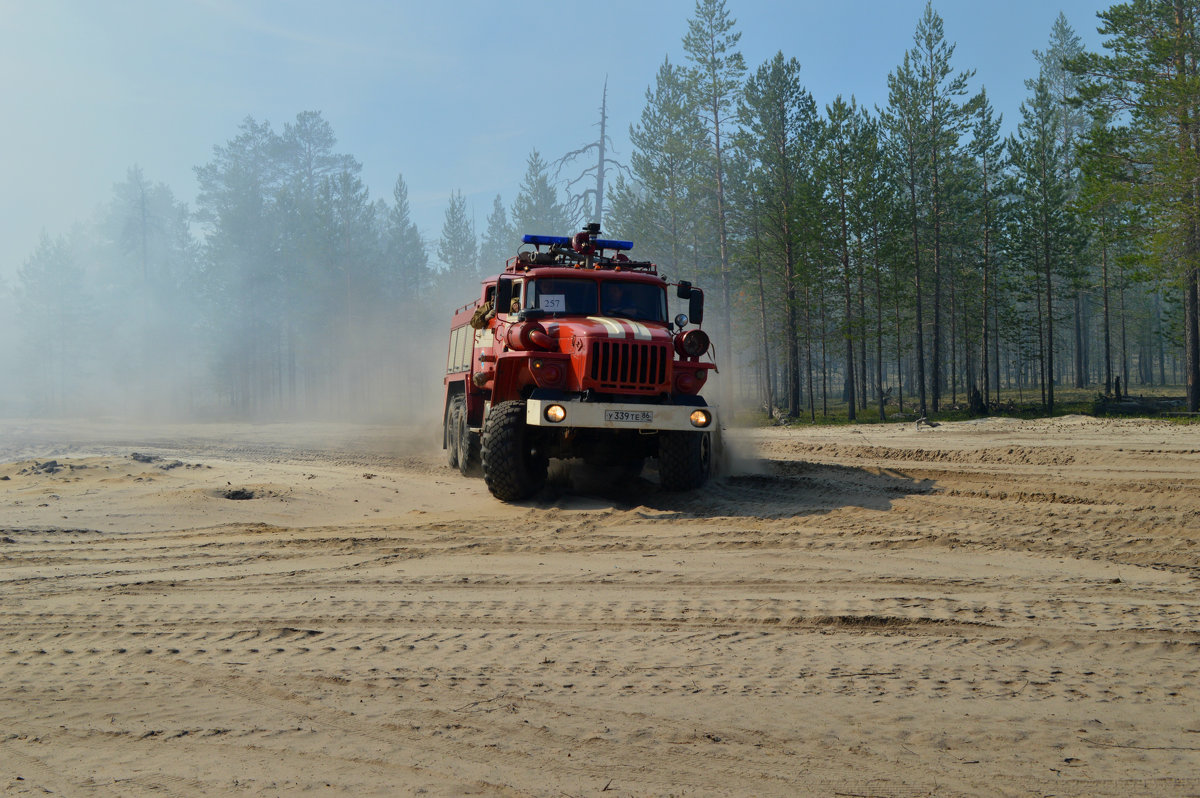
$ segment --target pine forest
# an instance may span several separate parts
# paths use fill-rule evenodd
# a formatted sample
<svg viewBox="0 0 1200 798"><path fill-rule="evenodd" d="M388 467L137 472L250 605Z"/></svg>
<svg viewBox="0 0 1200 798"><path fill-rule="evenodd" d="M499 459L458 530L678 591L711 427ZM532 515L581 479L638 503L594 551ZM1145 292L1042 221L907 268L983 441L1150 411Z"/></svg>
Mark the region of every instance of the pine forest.
<svg viewBox="0 0 1200 798"><path fill-rule="evenodd" d="M1054 414L1069 396L1115 397L1167 387L1186 397L1185 412L1200 412L1197 282L1200 268L1200 1L1136 0L1111 6L1096 20L1105 46L1091 53L1062 14L1048 34L1019 108L996 109L931 3L915 21L912 43L887 77L887 104L865 108L847 91L820 108L807 88L799 58L781 51L760 65L745 63L733 0L698 0L679 47L646 82L644 107L629 127L630 151L617 160L605 101L612 86L596 87L599 136L569 154L529 152L524 178L508 199L497 195L479 230L459 190L449 195L438 237L424 239L413 222L406 179L398 174L390 197L369 197L357 158L339 150L333 124L317 111L303 111L280 127L248 117L195 171L199 193L189 204L134 165L96 216L61 235L44 235L11 286L31 413L68 414L95 398L96 369L107 369L113 409L137 413L164 405L202 417L270 418L355 416L388 419L439 396L450 312L478 295L478 284L517 252L521 233L567 234L599 220L607 237L628 239L667 276L704 287L721 388L714 399L771 418L810 422L990 413L1028 407Z"/></svg>

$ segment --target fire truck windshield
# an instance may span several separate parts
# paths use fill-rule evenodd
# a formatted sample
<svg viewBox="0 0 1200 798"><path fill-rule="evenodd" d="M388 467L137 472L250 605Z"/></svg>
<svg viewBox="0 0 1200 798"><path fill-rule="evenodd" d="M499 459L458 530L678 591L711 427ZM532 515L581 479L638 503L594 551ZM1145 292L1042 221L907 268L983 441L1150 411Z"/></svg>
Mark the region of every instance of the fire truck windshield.
<svg viewBox="0 0 1200 798"><path fill-rule="evenodd" d="M607 316L615 316L641 320L662 322L666 320L666 308L665 291L662 286L638 282L607 281L600 284L600 294L601 314Z"/></svg>
<svg viewBox="0 0 1200 798"><path fill-rule="evenodd" d="M594 315L613 316L640 320L662 322L666 320L666 304L665 289L661 286L648 283L605 280L599 281L582 278L543 278L532 282L534 301L530 304L554 315Z"/></svg>

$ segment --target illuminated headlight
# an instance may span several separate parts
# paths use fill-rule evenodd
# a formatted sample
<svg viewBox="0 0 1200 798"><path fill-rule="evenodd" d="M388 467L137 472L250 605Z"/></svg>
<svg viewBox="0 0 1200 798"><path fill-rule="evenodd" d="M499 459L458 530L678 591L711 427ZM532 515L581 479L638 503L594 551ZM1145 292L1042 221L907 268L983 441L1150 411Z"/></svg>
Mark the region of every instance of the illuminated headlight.
<svg viewBox="0 0 1200 798"><path fill-rule="evenodd" d="M563 406L556 404L548 405L544 410L544 418L548 421L554 423L562 422L565 418L566 412Z"/></svg>
<svg viewBox="0 0 1200 798"><path fill-rule="evenodd" d="M707 410L701 409L696 409L690 414L689 419L692 425L699 428L703 428L710 425L712 418L711 414Z"/></svg>

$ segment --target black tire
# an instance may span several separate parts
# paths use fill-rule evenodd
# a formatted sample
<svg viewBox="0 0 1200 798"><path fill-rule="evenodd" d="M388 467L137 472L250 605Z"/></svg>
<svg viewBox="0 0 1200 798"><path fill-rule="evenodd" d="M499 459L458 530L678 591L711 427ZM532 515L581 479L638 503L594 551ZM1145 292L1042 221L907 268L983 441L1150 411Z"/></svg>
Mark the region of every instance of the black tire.
<svg viewBox="0 0 1200 798"><path fill-rule="evenodd" d="M508 401L492 406L484 423L482 435L482 469L485 482L493 495L503 501L519 501L532 497L544 487L547 477L548 459L537 452L531 439L530 430L526 423L526 406L524 401Z"/></svg>
<svg viewBox="0 0 1200 798"><path fill-rule="evenodd" d="M459 465L459 446L458 435L460 427L459 416L463 414L464 404L463 397L457 395L451 399L444 421L444 438L448 464L452 469Z"/></svg>
<svg viewBox="0 0 1200 798"><path fill-rule="evenodd" d="M459 415L456 439L458 452L457 463L460 472L465 476L471 477L480 475L481 455L480 436L470 430L468 417L464 400L462 404L462 409Z"/></svg>
<svg viewBox="0 0 1200 798"><path fill-rule="evenodd" d="M694 490L704 485L709 476L711 468L711 440L708 433L697 432L665 431L659 433L659 449L658 456L660 483L665 490L672 491Z"/></svg>

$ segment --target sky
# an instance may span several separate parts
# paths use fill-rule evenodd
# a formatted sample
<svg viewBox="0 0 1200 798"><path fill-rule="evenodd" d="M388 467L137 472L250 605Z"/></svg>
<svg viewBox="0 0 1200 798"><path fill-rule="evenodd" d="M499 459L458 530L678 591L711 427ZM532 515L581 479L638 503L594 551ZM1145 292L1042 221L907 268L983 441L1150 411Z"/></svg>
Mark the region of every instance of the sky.
<svg viewBox="0 0 1200 798"><path fill-rule="evenodd" d="M0 284L11 284L43 232L56 236L89 219L136 164L150 181L168 184L178 200L193 204L197 190L193 168L210 161L214 147L233 139L246 116L271 123L277 132L300 111L320 111L338 136L337 151L357 157L372 198L390 199L397 175L405 176L414 220L434 253L450 193L462 190L480 233L497 194L510 207L535 148L548 162L596 138L602 90L607 79L610 131L618 161L629 159L628 129L644 108L646 90L664 59L685 63L682 41L695 0L511 0L503 3L480 0L276 0L0 0L0 197ZM727 0L751 71L780 51L802 63L801 77L821 108L840 94L869 107L886 105L886 79L911 45L926 0ZM1101 49L1095 14L1112 4L1087 0L942 0L933 6L942 17L956 70L975 70L972 92L983 86L1012 133L1036 63L1031 51L1046 48L1052 23L1061 10L1089 49Z"/></svg>

